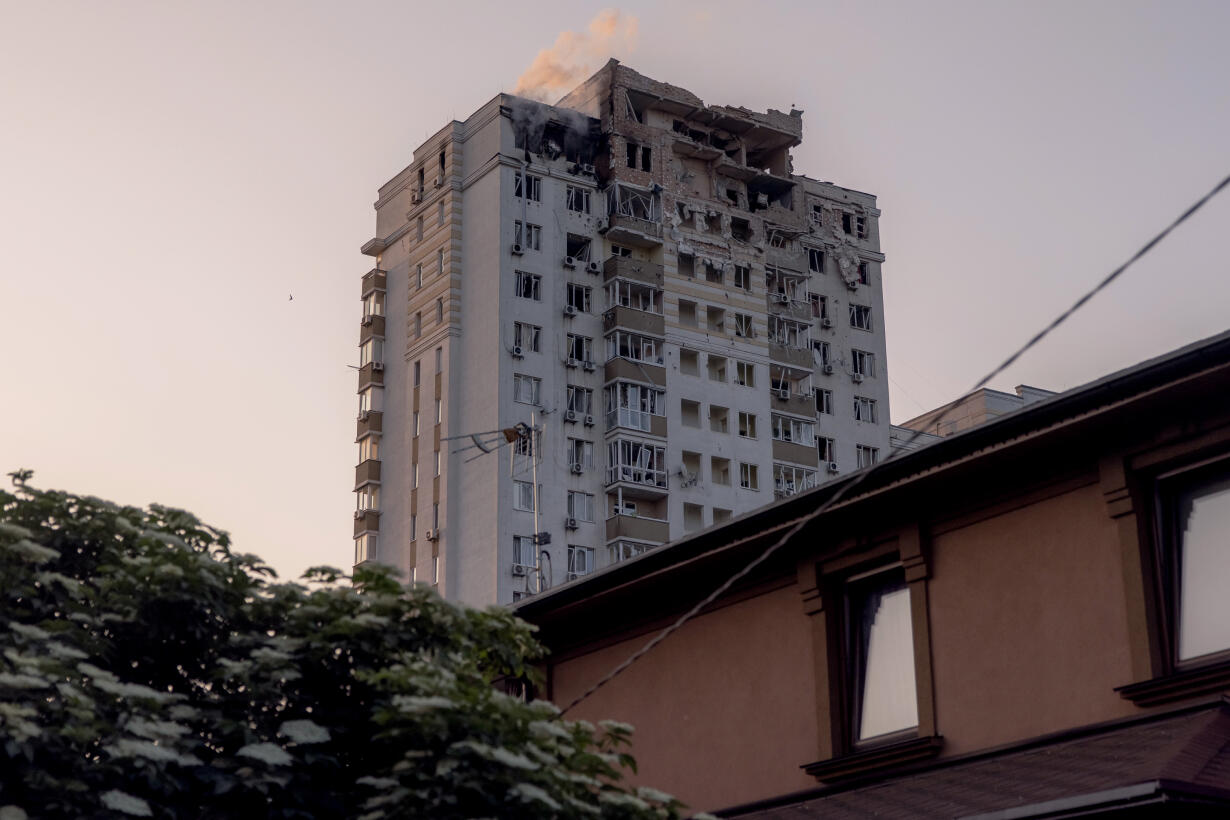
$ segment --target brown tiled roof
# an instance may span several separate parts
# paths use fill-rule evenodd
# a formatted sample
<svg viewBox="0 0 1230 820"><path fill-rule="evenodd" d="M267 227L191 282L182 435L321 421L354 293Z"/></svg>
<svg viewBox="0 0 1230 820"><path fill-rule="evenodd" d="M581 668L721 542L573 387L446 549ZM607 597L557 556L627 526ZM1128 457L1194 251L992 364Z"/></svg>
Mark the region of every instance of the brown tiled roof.
<svg viewBox="0 0 1230 820"><path fill-rule="evenodd" d="M762 820L801 820L805 818L955 818L1002 812L1011 817L1066 816L1070 809L1083 813L1102 803L1108 808L1161 799L1197 795L1201 801L1230 807L1230 706L1224 701L1193 710L1094 730L1079 736L1039 741L1011 749L932 764L927 769L862 786L831 787L776 804L721 812L722 816Z"/></svg>

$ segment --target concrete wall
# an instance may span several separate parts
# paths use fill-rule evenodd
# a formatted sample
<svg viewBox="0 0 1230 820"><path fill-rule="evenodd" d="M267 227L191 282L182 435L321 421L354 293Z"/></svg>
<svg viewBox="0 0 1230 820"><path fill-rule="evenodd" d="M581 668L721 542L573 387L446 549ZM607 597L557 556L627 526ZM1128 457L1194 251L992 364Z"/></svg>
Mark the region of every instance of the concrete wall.
<svg viewBox="0 0 1230 820"><path fill-rule="evenodd" d="M713 809L770 795L807 788L815 783L795 767L780 765L783 760L807 762L815 757L814 681L810 675L811 635L793 585L696 618L653 654L585 702L569 718L623 720L637 726L632 749L640 770L633 782L667 790L697 810ZM645 643L643 636L620 642L561 663L553 670L553 696L556 703L564 704Z"/></svg>

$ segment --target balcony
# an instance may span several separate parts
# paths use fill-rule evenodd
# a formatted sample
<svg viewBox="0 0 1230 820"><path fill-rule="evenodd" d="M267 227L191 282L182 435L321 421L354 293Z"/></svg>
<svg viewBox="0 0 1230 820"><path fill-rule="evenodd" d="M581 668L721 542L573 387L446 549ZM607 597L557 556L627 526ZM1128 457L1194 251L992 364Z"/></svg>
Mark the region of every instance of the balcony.
<svg viewBox="0 0 1230 820"><path fill-rule="evenodd" d="M368 316L363 318L361 329L360 344L372 338L383 338L385 335L385 317L381 315Z"/></svg>
<svg viewBox="0 0 1230 820"><path fill-rule="evenodd" d="M814 445L783 441L775 439L772 442L772 458L776 461L788 462L811 467L818 467L818 452Z"/></svg>
<svg viewBox="0 0 1230 820"><path fill-rule="evenodd" d="M636 260L626 257L610 257L603 264L604 283L614 278L621 278L640 282L661 288L664 280L663 266L660 264Z"/></svg>
<svg viewBox="0 0 1230 820"><path fill-rule="evenodd" d="M377 459L367 459L360 463L356 468L356 476L355 487L357 489L368 483L379 483L381 479L381 462Z"/></svg>
<svg viewBox="0 0 1230 820"><path fill-rule="evenodd" d="M636 498L658 498L668 493L668 479L666 470L635 466L615 465L607 467L606 476L606 486L609 490L615 485L620 485L625 496Z"/></svg>
<svg viewBox="0 0 1230 820"><path fill-rule="evenodd" d="M605 311L603 315L603 326L604 332L619 328L661 337L665 334L664 315L653 313L622 306L614 306Z"/></svg>
<svg viewBox="0 0 1230 820"><path fill-rule="evenodd" d="M608 360L604 367L604 377L606 382L621 379L643 383L647 381L659 387L665 387L666 383L665 372L665 366L617 357Z"/></svg>
<svg viewBox="0 0 1230 820"><path fill-rule="evenodd" d="M387 291L387 272L378 268L373 268L362 277L362 287L361 298L365 298L371 293L375 291Z"/></svg>
<svg viewBox="0 0 1230 820"><path fill-rule="evenodd" d="M667 422L665 417L627 407L620 407L610 411L606 415L606 424L609 432L613 432L617 427L642 432L657 437L665 438L667 434Z"/></svg>
<svg viewBox="0 0 1230 820"><path fill-rule="evenodd" d="M625 538L661 544L669 541L669 524L666 520L628 515L613 515L605 521L606 537L607 541Z"/></svg>
<svg viewBox="0 0 1230 820"><path fill-rule="evenodd" d="M357 536L367 532L374 532L379 531L379 525L380 513L375 510L363 510L355 517L354 524L354 535Z"/></svg>
<svg viewBox="0 0 1230 820"><path fill-rule="evenodd" d="M799 416L815 417L816 411L814 395L805 395L787 391L788 398L783 398L780 390L770 388L771 409L776 412L788 413Z"/></svg>
<svg viewBox="0 0 1230 820"><path fill-rule="evenodd" d="M383 414L379 411L371 411L361 414L357 422L356 440L360 440L370 435L382 433L382 422Z"/></svg>
<svg viewBox="0 0 1230 820"><path fill-rule="evenodd" d="M770 342L769 349L770 357L772 361L810 370L814 368L813 354L810 348L802 348L792 347Z"/></svg>
<svg viewBox="0 0 1230 820"><path fill-rule="evenodd" d="M814 318L811 303L806 300L792 299L787 296L775 293L769 293L766 300L768 311L773 314L798 321L810 322Z"/></svg>
<svg viewBox="0 0 1230 820"><path fill-rule="evenodd" d="M359 369L359 390L361 391L371 386L382 386L384 383L384 371L382 363L376 363L370 362ZM376 364L380 365L377 370Z"/></svg>
<svg viewBox="0 0 1230 820"><path fill-rule="evenodd" d="M653 247L662 243L662 227L660 223L636 217L613 213L609 217L606 235L609 240L618 244L640 247Z"/></svg>

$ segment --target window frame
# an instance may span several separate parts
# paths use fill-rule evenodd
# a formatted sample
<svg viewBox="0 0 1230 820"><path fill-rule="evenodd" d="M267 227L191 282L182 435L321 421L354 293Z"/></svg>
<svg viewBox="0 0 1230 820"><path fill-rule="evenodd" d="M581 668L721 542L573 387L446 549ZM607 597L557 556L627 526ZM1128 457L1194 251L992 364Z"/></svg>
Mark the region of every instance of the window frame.
<svg viewBox="0 0 1230 820"><path fill-rule="evenodd" d="M1107 502L1107 515L1117 523L1123 555L1133 557L1124 566L1124 582L1133 628L1129 634L1133 681L1115 688L1121 697L1143 707L1182 701L1196 695L1217 693L1230 686L1230 648L1182 660L1178 652L1181 566L1173 560L1177 545L1167 504L1182 488L1214 482L1220 477L1230 477L1230 429L1222 429L1199 436L1170 441L1146 452L1104 459L1100 466L1100 485Z"/></svg>
<svg viewBox="0 0 1230 820"><path fill-rule="evenodd" d="M817 651L814 658L819 759L802 767L806 773L825 783L925 760L938 754L943 743L937 731L932 672L928 593L929 553L921 526L915 524L862 537L850 536L821 554L804 555L799 565L799 590L804 613L808 615ZM848 612L849 585L888 572L899 572L908 592L917 715L916 727L861 740L857 739L848 632L852 620Z"/></svg>

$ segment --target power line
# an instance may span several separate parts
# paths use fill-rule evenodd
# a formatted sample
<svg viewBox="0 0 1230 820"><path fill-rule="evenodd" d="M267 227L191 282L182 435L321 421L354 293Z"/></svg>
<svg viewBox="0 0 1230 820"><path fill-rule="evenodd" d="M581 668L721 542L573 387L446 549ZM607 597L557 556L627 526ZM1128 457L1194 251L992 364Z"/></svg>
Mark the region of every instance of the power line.
<svg viewBox="0 0 1230 820"><path fill-rule="evenodd" d="M906 449L924 432L916 429L899 449L883 461L862 470L815 509L795 519L792 526L774 543L644 645L573 700L559 713L561 717L621 674L750 573L792 539L810 522L834 506L838 501ZM1100 281L973 386L963 395L969 395L985 386L1113 282L1133 264L1149 252L1174 230L1230 184L1229 174L1122 264ZM956 409L955 401L935 419L937 425Z"/></svg>

